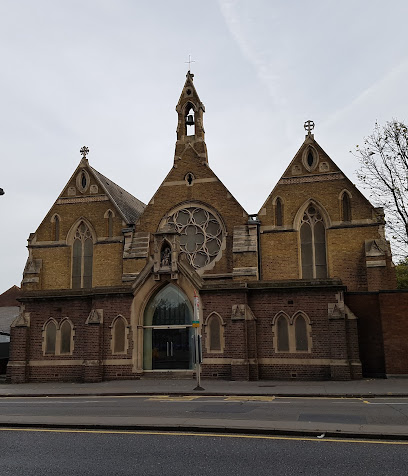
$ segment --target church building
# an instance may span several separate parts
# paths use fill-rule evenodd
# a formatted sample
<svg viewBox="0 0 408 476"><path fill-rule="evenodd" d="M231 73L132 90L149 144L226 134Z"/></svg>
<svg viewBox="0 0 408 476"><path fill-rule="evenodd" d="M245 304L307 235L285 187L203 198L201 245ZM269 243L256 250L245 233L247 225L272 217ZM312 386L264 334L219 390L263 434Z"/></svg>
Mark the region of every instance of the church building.
<svg viewBox="0 0 408 476"><path fill-rule="evenodd" d="M185 378L194 374L193 337L194 307L197 303L203 357L202 374L203 378L248 379L360 379L363 375L382 376L408 373L405 348L399 344L404 326L406 344L408 293L395 293L396 282L389 244L385 239L383 210L372 206L314 139L312 121L305 123L306 138L257 214L248 214L209 167L203 120L205 110L193 82L193 75L189 71L176 108L178 118L175 154L169 172L147 205L94 169L87 159L88 149L83 146L78 167L35 232L28 239L28 257L23 276L20 314L12 324L10 360L7 371L8 382L47 381L97 382L102 380L168 376ZM251 186L256 191L256 176Z"/></svg>

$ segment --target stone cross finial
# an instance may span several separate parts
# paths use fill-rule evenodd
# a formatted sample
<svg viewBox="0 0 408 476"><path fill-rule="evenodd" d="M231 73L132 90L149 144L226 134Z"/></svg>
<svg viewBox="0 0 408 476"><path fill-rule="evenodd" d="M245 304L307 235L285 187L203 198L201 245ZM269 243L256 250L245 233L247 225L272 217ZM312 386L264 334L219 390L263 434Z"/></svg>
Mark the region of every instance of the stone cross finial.
<svg viewBox="0 0 408 476"><path fill-rule="evenodd" d="M307 120L304 124L304 129L310 134L313 129L314 129L315 125L315 123L311 120Z"/></svg>
<svg viewBox="0 0 408 476"><path fill-rule="evenodd" d="M80 152L82 156L82 157L84 160L89 152L89 148L85 146L83 146L80 150Z"/></svg>

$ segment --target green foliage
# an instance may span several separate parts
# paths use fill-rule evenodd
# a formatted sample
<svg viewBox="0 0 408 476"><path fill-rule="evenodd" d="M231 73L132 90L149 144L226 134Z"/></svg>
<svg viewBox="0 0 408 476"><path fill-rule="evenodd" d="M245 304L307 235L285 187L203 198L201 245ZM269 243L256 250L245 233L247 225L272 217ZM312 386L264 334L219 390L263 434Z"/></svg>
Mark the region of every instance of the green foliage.
<svg viewBox="0 0 408 476"><path fill-rule="evenodd" d="M406 258L396 265L397 287L399 289L408 289L408 257Z"/></svg>

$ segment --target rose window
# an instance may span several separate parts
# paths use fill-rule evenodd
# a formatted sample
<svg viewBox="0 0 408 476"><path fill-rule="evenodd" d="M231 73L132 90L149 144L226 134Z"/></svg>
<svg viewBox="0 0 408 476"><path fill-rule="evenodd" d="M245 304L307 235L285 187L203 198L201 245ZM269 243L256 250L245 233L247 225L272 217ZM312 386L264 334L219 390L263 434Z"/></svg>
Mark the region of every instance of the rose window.
<svg viewBox="0 0 408 476"><path fill-rule="evenodd" d="M166 225L180 234L180 244L181 252L186 254L192 266L197 269L204 267L214 260L220 251L223 237L223 228L218 218L212 213L204 208L194 207L186 207L173 212L167 217L165 222L161 228Z"/></svg>

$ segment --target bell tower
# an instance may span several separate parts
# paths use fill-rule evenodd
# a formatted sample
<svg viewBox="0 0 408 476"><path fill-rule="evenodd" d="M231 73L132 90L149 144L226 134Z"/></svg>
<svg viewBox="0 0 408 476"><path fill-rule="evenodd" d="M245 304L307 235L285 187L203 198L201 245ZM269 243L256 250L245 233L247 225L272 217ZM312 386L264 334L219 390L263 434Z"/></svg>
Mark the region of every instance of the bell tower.
<svg viewBox="0 0 408 476"><path fill-rule="evenodd" d="M175 155L175 159L180 158L185 150L191 146L199 156L207 163L207 153L204 139L205 133L203 123L203 116L205 108L198 95L193 82L194 75L188 70L186 80L176 107L176 111L178 114L177 137Z"/></svg>

